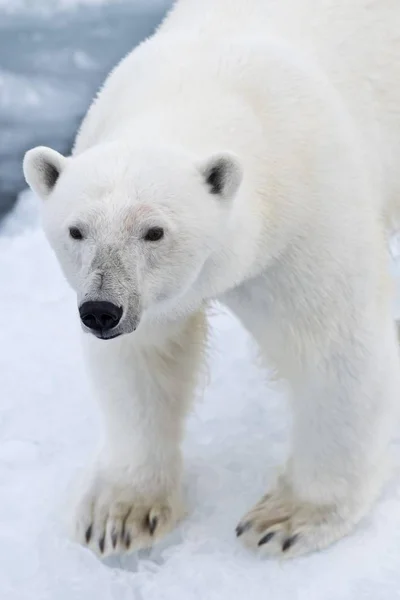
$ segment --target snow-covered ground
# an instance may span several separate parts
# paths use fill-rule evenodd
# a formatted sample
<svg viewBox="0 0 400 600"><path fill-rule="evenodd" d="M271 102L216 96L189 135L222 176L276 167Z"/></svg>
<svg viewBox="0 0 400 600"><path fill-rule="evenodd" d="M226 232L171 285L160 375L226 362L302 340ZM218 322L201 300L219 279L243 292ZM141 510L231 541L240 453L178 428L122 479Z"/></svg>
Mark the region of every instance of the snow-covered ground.
<svg viewBox="0 0 400 600"><path fill-rule="evenodd" d="M33 145L49 145L62 152L69 151L76 128L96 90L109 70L119 59L152 31L170 5L172 0L0 0L0 217L13 203L18 191L24 187L21 163L24 152Z"/></svg>
<svg viewBox="0 0 400 600"><path fill-rule="evenodd" d="M35 200L26 193L16 215L8 220L0 240L0 514L0 599L5 600L393 600L400 597L400 469L396 466L394 478L373 513L359 527L354 534L324 552L290 562L262 561L242 548L233 534L238 519L264 492L287 449L289 422L283 393L255 364L252 344L236 321L223 311L213 317L213 346L210 358L210 383L190 418L184 447L186 456L185 487L191 514L172 535L153 551L101 562L87 550L69 542L65 534L63 519L70 484L76 472L84 466L99 436L99 416L82 367L75 302L36 223Z"/></svg>

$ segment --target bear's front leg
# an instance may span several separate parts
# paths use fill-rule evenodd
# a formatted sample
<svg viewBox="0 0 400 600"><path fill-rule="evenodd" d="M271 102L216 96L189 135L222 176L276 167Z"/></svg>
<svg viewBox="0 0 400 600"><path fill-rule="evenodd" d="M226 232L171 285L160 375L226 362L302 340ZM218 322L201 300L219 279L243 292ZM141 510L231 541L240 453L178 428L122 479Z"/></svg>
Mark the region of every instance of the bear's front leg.
<svg viewBox="0 0 400 600"><path fill-rule="evenodd" d="M237 535L246 545L265 555L284 557L296 556L326 547L350 532L360 519L365 516L381 489L387 470L390 438L397 421L400 389L398 351L394 328L391 322L385 324L381 321L375 332L371 323L342 345L336 345L330 356L313 355L313 360L303 364L303 376L292 380L294 421L292 454L285 471L276 484L241 521L237 528Z"/></svg>
<svg viewBox="0 0 400 600"><path fill-rule="evenodd" d="M85 348L94 385L102 410L104 420L105 442L95 464L83 480L73 528L77 540L103 556L148 547L171 530L184 513L181 495L181 459L180 446L184 419L194 391L202 355L206 330L204 316L200 313L189 318L186 322L173 326L161 340L150 336L135 338L135 334L106 342L85 336Z"/></svg>

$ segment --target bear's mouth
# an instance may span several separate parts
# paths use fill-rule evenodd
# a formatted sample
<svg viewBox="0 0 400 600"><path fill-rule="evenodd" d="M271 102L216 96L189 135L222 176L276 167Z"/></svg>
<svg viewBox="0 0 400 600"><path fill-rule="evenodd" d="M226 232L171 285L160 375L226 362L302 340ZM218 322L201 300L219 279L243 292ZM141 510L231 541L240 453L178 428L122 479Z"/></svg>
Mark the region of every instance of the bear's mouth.
<svg viewBox="0 0 400 600"><path fill-rule="evenodd" d="M110 335L99 333L94 334L98 339L105 340L105 341L114 339L123 335L123 332L117 332L119 333L110 334Z"/></svg>

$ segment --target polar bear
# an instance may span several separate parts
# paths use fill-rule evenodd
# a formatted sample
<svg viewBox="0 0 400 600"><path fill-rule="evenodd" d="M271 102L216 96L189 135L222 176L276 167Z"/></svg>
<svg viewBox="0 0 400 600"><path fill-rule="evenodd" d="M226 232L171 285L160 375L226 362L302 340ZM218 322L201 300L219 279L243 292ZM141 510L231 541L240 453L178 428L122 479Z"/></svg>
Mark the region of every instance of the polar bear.
<svg viewBox="0 0 400 600"><path fill-rule="evenodd" d="M400 9L396 1L301 0L178 0L158 30L123 60L110 75L81 125L71 157L41 146L26 153L23 166L27 183L43 200L43 226L68 281L76 292L88 365L104 418L104 445L86 478L75 521L77 539L103 556L150 546L172 529L184 513L181 485L182 459L179 444L205 354L207 303L216 298L229 307L254 337L269 364L288 382L294 416L291 456L273 487L237 525L237 537L262 555L292 557L320 549L346 535L371 508L386 478L390 444L400 401L399 359L389 272L387 229L396 218L396 205L400 195Z"/></svg>

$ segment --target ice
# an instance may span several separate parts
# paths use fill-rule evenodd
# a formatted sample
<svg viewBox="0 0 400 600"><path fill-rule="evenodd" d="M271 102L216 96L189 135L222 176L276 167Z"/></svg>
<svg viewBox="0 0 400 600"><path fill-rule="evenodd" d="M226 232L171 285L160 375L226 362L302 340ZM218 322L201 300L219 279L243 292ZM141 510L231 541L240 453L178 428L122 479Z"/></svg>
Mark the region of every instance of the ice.
<svg viewBox="0 0 400 600"><path fill-rule="evenodd" d="M108 72L119 59L152 32L173 0L0 0L0 217L13 205L18 191L24 188L21 164L24 151L35 145L49 145L62 152L69 152L75 132L94 94Z"/></svg>
<svg viewBox="0 0 400 600"><path fill-rule="evenodd" d="M154 9L163 9L168 5L170 5L170 1L166 0L0 0L0 8L9 14L25 13L39 13L43 14L47 13L53 15L58 12L78 9L84 7L95 7L113 3L115 5L125 2L143 9L149 6Z"/></svg>
<svg viewBox="0 0 400 600"><path fill-rule="evenodd" d="M81 358L75 297L66 284L37 224L36 202L30 194L24 194L17 216L18 228L11 218L0 240L0 391L0 599L8 600L393 600L400 596L400 474L397 462L393 479L372 514L362 522L355 533L325 551L293 561L260 560L241 547L234 535L235 525L244 512L265 492L279 463L286 456L290 421L286 409L284 389L271 381L255 360L255 351L250 340L233 317L219 308L212 317L213 335L209 360L210 380L189 421L185 443L185 488L190 515L172 535L152 551L103 562L67 539L64 523L71 481L87 461L98 441L99 415L87 381Z"/></svg>

